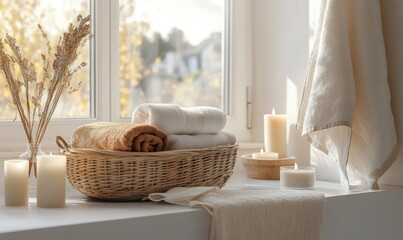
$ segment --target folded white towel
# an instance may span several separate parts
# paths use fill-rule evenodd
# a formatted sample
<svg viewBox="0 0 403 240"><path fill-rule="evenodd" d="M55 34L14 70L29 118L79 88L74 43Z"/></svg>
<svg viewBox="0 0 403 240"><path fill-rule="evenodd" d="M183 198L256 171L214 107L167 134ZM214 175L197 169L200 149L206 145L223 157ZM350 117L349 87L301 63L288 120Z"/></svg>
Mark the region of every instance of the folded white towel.
<svg viewBox="0 0 403 240"><path fill-rule="evenodd" d="M315 147L328 155L330 161L337 161L346 180L359 179L362 187L378 188L377 182L394 161L397 153L397 141L390 101L390 93L387 76L387 67L382 30L380 7L378 0L357 0L351 1L329 0L323 0L312 52L308 68L306 81L298 119L298 128L302 130L303 137Z"/></svg>
<svg viewBox="0 0 403 240"><path fill-rule="evenodd" d="M232 145L236 143L236 137L229 133L223 131L219 133L215 134L207 134L185 135L173 135L175 134L168 135L168 146L167 150L191 149L196 149L212 147L220 146L225 145Z"/></svg>
<svg viewBox="0 0 403 240"><path fill-rule="evenodd" d="M167 134L212 134L220 132L224 128L226 121L226 116L224 112L219 109L212 107L206 107L202 106L198 107L181 107L171 104L151 104L145 103L136 107L132 116L132 123L138 123L154 125L155 126Z"/></svg>
<svg viewBox="0 0 403 240"><path fill-rule="evenodd" d="M283 191L247 189L220 189L212 187L198 187L188 188L176 187L165 193L154 193L149 195L149 199L153 201L164 201L175 204L185 206L205 208L213 216L210 237L211 240L319 240L325 198L323 193L311 191Z"/></svg>

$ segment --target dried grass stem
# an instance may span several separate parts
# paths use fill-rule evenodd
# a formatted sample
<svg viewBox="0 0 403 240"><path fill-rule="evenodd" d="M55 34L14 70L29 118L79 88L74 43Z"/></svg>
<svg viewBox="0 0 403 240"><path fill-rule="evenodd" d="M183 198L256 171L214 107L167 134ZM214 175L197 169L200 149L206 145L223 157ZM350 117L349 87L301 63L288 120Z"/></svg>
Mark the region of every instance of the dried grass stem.
<svg viewBox="0 0 403 240"><path fill-rule="evenodd" d="M46 32L41 25L37 25L45 42L46 40L47 49L46 53L41 54L43 66L42 67L42 79L38 80L36 71L32 62L22 56L20 49L16 42L16 39L7 34L4 40L0 37L0 68L3 72L11 95L12 101L17 111L25 131L27 137L28 143L34 146L38 146L41 142L54 112L62 95L65 90L70 88L71 92L75 91L81 84L80 82L76 88L71 87L71 80L73 75L82 68L86 66L86 63L82 63L77 67L71 68L72 64L77 60L79 48L85 44L90 35L90 16L83 18L80 14L74 23L70 24L67 30L59 39L54 56L52 56L52 48ZM22 76L22 82L18 78L15 69L16 65ZM5 48L6 44L12 52L9 54ZM45 91L47 91L46 100L42 101ZM33 161L31 158L30 167L30 173ZM44 102L44 106L42 108L42 102ZM31 155L35 156L36 152ZM53 61L51 65L51 58Z"/></svg>

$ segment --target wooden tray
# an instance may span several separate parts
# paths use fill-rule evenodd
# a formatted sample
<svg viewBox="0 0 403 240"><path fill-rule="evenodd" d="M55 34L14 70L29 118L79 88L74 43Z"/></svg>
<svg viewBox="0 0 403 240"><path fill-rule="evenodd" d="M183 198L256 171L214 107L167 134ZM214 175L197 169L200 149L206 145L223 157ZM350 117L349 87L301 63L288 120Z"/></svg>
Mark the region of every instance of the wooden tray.
<svg viewBox="0 0 403 240"><path fill-rule="evenodd" d="M250 153L242 156L242 162L245 168L247 173L247 177L257 179L261 179L278 180L280 177L280 166L293 166L295 163L295 157L280 158L277 160L271 160L253 159Z"/></svg>

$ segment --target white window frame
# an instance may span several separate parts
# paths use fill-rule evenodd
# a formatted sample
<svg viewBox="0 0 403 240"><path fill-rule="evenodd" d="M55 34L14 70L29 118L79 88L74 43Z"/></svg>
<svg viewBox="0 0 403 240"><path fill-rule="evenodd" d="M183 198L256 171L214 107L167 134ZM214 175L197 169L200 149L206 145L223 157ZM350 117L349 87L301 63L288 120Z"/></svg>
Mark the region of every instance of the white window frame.
<svg viewBox="0 0 403 240"><path fill-rule="evenodd" d="M252 2L243 0L229 0L232 6L230 11L231 15L231 27L229 39L230 45L230 73L229 71L232 86L229 85L231 109L230 114L227 118L227 123L224 130L235 134L238 143L248 142L252 142L251 125L251 116L253 109L247 109L249 100L247 92L250 88L252 84L252 67L253 61L252 52L252 36L253 32L252 19ZM251 97L249 93L249 98Z"/></svg>
<svg viewBox="0 0 403 240"><path fill-rule="evenodd" d="M121 118L119 114L119 58L118 54L119 34L119 0L92 0L95 5L91 14L94 18L96 30L94 34L95 52L96 52L93 75L95 79L92 91L96 92L94 104L95 118L83 119L52 119L48 127L42 143L42 149L46 151L56 151L55 137L59 135L69 141L72 132L78 126L89 123L99 121L130 122L129 118ZM242 0L228 0L227 6L232 8L230 18L232 24L229 39L229 55L230 67L225 72L231 76L231 86L227 89L231 98L228 107L230 114L227 118L227 125L225 130L234 133L237 137L239 142L247 142L251 140L251 132L247 129L246 102L246 88L251 85L252 58L251 53L251 9L250 2ZM0 121L0 158L15 157L25 149L26 137L20 121Z"/></svg>

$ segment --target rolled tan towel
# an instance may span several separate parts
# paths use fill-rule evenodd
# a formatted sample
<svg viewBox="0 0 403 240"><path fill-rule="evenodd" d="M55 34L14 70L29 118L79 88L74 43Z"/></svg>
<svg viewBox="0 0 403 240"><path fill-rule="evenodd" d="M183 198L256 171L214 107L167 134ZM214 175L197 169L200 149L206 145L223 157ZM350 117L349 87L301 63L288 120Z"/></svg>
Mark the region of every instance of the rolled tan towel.
<svg viewBox="0 0 403 240"><path fill-rule="evenodd" d="M120 123L98 122L80 126L74 130L72 138L72 148L84 148L110 150L131 151L142 152L153 152L166 150L167 144L167 138L166 134L157 128L151 125L140 124Z"/></svg>

